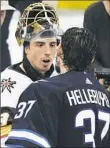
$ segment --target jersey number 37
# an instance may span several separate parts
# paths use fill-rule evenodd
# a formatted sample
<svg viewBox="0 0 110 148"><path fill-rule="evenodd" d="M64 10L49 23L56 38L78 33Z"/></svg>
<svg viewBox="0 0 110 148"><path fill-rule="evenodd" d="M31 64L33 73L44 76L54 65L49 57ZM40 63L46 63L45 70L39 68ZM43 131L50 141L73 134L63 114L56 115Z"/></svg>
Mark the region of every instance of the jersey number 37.
<svg viewBox="0 0 110 148"><path fill-rule="evenodd" d="M84 110L79 112L76 117L75 122L75 126L76 128L83 127L84 127L84 120L86 119L90 119L91 130L90 128L91 133L90 131L88 134L84 133L84 139L85 141L83 142L88 143L90 143L91 142L94 148L95 146L95 142L94 137L96 128L95 125L96 125L95 122L96 118L95 120L95 114L93 110L89 109L88 110ZM99 120L104 123L104 126L101 132L101 140L105 137L109 129L110 123L110 114L102 111L100 109L98 112L98 120Z"/></svg>

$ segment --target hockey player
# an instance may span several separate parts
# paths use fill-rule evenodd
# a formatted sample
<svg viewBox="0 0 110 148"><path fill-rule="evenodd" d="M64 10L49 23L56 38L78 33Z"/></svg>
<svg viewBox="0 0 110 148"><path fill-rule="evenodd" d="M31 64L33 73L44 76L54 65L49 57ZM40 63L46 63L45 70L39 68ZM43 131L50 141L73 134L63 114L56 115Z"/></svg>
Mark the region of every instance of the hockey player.
<svg viewBox="0 0 110 148"><path fill-rule="evenodd" d="M62 57L66 73L60 75L55 77L39 81L30 85L24 92L21 96L18 103L17 108L17 112L14 118L13 126L8 139L6 143L9 146L28 147L70 147L74 148L79 147L107 147L108 140L108 136L110 136L110 104L109 100L108 95L103 87L99 83L92 74L90 74L87 70L91 64L95 56L96 48L96 40L88 30L80 28L71 28L66 31L62 37Z"/></svg>
<svg viewBox="0 0 110 148"><path fill-rule="evenodd" d="M17 29L16 33L16 37L19 44L24 46L24 58L22 62L11 66L4 70L1 75L1 127L2 125L1 134L1 138L7 137L7 132L9 132L11 126L10 124L8 129L8 127L3 127L12 121L14 111L18 102L19 97L24 90L34 81L44 78L50 77L58 74L56 72L54 69L53 62L57 52L57 38L59 27L58 16L57 18L56 11L52 7L46 4L40 3L33 3L26 8L23 13L19 20Z"/></svg>

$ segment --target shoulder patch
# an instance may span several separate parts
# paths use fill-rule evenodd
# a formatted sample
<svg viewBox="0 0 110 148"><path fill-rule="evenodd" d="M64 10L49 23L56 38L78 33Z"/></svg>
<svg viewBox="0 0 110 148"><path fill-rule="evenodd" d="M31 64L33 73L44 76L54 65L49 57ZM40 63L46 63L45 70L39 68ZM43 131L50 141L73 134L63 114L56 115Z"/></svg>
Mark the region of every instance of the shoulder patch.
<svg viewBox="0 0 110 148"><path fill-rule="evenodd" d="M3 92L6 88L11 94L11 89L15 87L12 85L16 84L16 81L11 81L11 78L7 78L9 79L2 79L1 82L1 92Z"/></svg>

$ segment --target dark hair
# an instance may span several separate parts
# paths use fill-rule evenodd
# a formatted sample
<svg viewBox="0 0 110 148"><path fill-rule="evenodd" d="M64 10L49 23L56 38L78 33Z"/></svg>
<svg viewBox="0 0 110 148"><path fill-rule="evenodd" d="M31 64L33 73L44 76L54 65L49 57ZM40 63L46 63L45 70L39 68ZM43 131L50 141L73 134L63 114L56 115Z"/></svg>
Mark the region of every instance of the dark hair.
<svg viewBox="0 0 110 148"><path fill-rule="evenodd" d="M26 56L25 49L28 45L29 47L30 42L26 41L24 41L23 46L23 58Z"/></svg>
<svg viewBox="0 0 110 148"><path fill-rule="evenodd" d="M95 37L92 34L89 30L82 28L72 27L74 28L69 28L64 34L62 37L62 47L64 58L63 56L63 61L66 66L70 69L78 71L85 71L90 67L92 59L95 58L96 50L97 46Z"/></svg>
<svg viewBox="0 0 110 148"><path fill-rule="evenodd" d="M30 42L26 41L25 40L23 44L24 50L28 45L29 47Z"/></svg>

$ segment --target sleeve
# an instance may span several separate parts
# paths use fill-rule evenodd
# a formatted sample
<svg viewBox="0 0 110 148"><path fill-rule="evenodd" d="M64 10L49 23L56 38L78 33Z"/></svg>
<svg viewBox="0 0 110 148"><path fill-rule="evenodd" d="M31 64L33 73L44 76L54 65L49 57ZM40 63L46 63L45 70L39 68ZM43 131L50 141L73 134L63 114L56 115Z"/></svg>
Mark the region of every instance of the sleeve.
<svg viewBox="0 0 110 148"><path fill-rule="evenodd" d="M97 12L95 16L95 10L93 6L90 6L89 9L88 7L84 13L84 16L83 27L90 30L96 37L97 28L97 24L96 26L97 22L97 17L96 16L98 15ZM99 63L97 56L99 55L96 55L96 58L93 64L93 67L103 67L100 62Z"/></svg>
<svg viewBox="0 0 110 148"><path fill-rule="evenodd" d="M84 19L83 24L84 28L90 29L89 30L93 33L95 33L95 28L94 17L95 17L93 13L93 10L92 10L88 8L87 8L84 13Z"/></svg>
<svg viewBox="0 0 110 148"><path fill-rule="evenodd" d="M107 147L109 147L110 145L110 125L109 123L109 128L108 135L108 139L105 145Z"/></svg>
<svg viewBox="0 0 110 148"><path fill-rule="evenodd" d="M2 107L12 108L16 108L19 98L22 93L32 82L32 80L26 76L17 72L12 69L12 70L8 68L6 69L5 70L5 71L1 73L1 80L0 84L1 88L1 107L4 108Z"/></svg>
<svg viewBox="0 0 110 148"><path fill-rule="evenodd" d="M46 88L43 92L43 95L40 90L40 93L36 92L42 88L36 89L38 85L36 83L36 88L34 88L34 84L31 84L24 92L21 96L17 107L17 113L14 118L14 121L12 126L12 130L9 135L9 137L6 143L6 145L12 147L12 146L29 147L52 147L56 145L57 133L58 114L55 113L58 111L57 102L54 101L56 96L53 95L52 97L52 101L49 100L49 94L46 98L47 92Z"/></svg>

